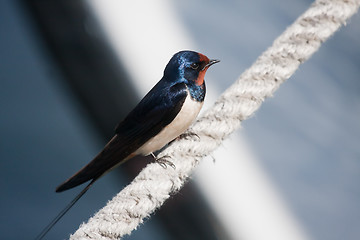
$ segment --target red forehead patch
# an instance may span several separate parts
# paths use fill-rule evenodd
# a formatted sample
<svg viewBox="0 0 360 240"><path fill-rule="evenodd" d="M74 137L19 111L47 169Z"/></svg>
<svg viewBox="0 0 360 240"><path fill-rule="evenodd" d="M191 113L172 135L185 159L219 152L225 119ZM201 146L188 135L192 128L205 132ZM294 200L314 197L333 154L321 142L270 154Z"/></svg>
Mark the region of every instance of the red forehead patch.
<svg viewBox="0 0 360 240"><path fill-rule="evenodd" d="M204 62L208 63L209 62L209 58L204 55L200 53L198 53L200 62Z"/></svg>
<svg viewBox="0 0 360 240"><path fill-rule="evenodd" d="M196 80L195 79L195 84L199 86L200 86L204 83L204 79L205 73L207 69L207 68L205 69L200 71ZM210 61L208 57L200 53L198 53L199 57L199 61L201 62L205 62L206 64Z"/></svg>

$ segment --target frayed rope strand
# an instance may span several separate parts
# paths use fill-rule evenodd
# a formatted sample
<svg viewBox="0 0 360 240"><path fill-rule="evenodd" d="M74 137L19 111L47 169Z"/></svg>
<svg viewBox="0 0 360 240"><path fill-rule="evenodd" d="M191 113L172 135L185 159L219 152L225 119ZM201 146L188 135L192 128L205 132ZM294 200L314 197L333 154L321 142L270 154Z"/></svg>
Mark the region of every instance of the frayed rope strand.
<svg viewBox="0 0 360 240"><path fill-rule="evenodd" d="M133 181L112 199L108 204L85 223L69 238L73 240L86 239L118 239L135 229L173 194L181 188L199 162L206 156L212 153L229 135L240 127L241 121L250 117L260 106L266 97L272 96L276 89L294 73L301 63L307 60L320 46L326 40L357 11L360 4L360 0L318 0L283 33L276 39L271 47L263 53L251 67L243 73L237 81L221 95L212 108L208 110L190 127L189 132L195 133L199 138L195 136L176 140L167 148L159 156L169 156L172 162L176 165L176 169L170 168L164 169L157 163L148 164Z"/></svg>

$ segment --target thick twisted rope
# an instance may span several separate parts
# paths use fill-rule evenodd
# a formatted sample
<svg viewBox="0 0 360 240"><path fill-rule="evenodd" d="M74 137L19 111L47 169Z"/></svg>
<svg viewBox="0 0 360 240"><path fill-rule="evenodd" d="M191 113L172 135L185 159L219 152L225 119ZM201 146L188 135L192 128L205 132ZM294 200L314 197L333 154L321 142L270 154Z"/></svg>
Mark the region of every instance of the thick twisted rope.
<svg viewBox="0 0 360 240"><path fill-rule="evenodd" d="M272 95L279 86L293 74L300 64L307 60L320 46L327 39L356 12L360 4L360 0L318 0L281 35L276 39L271 47L261 55L253 65L241 75L239 79L221 95L212 108L208 110L190 127L189 132L197 134L186 138L178 139L162 152L160 156L168 156L176 166L176 170L170 167L165 169L156 163L148 164L131 183L119 193L103 208L78 229L70 238L74 240L83 239L117 239L132 232L146 218L164 203L170 196L178 191L189 177L193 170L204 157L210 154L233 132L240 127L241 121L250 117L260 106L264 99Z"/></svg>

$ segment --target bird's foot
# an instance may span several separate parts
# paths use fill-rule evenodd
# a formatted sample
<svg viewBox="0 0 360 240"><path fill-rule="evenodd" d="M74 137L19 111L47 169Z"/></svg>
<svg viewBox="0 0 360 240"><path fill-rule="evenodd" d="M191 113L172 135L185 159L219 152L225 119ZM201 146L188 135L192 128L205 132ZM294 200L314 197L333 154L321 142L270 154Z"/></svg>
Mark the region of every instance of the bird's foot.
<svg viewBox="0 0 360 240"><path fill-rule="evenodd" d="M190 138L194 136L198 138L199 141L200 139L199 135L193 132L186 132L182 134L179 136L179 139L186 139Z"/></svg>
<svg viewBox="0 0 360 240"><path fill-rule="evenodd" d="M173 168L174 169L176 169L175 163L174 165L169 159L168 161L169 156L164 156L159 158L155 157L155 155L151 153L155 160L159 165L165 169L166 169L168 165L169 166Z"/></svg>

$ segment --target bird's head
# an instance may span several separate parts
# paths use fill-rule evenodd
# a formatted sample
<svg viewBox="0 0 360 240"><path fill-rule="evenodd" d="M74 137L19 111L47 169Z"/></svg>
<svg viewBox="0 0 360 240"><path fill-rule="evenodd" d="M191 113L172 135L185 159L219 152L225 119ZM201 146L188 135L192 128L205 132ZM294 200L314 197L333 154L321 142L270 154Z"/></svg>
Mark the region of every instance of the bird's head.
<svg viewBox="0 0 360 240"><path fill-rule="evenodd" d="M164 73L164 78L173 80L186 81L186 83L194 83L199 86L204 83L204 77L207 70L210 66L216 63L220 62L220 60L211 60L203 54L192 51L180 51L173 56L170 60L166 67Z"/></svg>

